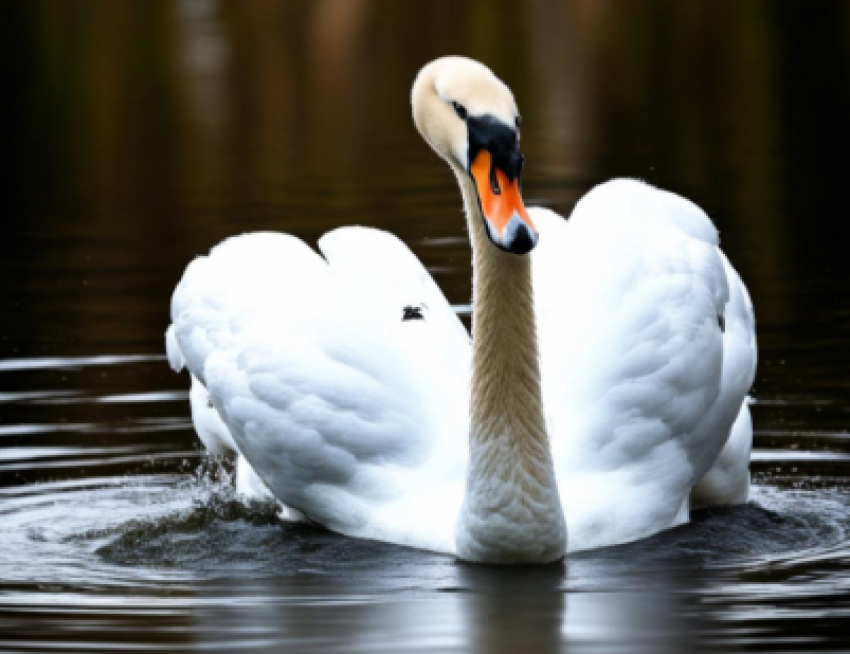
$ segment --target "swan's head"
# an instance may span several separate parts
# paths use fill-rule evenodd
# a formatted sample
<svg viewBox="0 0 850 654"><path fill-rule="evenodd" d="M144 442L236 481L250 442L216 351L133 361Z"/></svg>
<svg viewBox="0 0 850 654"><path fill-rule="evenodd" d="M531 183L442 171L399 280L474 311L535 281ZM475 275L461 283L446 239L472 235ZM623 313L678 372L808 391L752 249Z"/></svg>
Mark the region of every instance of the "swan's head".
<svg viewBox="0 0 850 654"><path fill-rule="evenodd" d="M520 117L511 90L486 67L475 61L460 57L444 57L428 64L420 72L413 86L412 99L414 121L420 133L436 152L452 166L470 177L490 240L502 250L521 255L532 251L538 240L537 231L524 206L521 194L521 176L524 159L519 148Z"/></svg>

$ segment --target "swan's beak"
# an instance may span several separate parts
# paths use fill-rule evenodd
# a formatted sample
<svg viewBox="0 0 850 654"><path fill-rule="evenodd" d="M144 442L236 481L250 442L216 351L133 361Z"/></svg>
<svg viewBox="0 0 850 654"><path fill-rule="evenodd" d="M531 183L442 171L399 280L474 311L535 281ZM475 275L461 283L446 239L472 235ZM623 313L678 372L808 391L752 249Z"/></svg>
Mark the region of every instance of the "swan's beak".
<svg viewBox="0 0 850 654"><path fill-rule="evenodd" d="M475 157L470 168L470 173L475 184L489 237L496 246L505 251L520 255L528 254L536 245L538 240L538 233L524 206L520 190L520 181L519 170L510 177L493 161L493 157L487 149L481 149Z"/></svg>

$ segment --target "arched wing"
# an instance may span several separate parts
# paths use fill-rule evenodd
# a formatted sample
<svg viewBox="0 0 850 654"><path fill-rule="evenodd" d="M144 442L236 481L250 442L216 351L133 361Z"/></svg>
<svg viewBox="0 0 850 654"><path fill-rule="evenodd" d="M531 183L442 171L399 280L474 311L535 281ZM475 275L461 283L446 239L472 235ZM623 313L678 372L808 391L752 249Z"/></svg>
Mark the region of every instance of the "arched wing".
<svg viewBox="0 0 850 654"><path fill-rule="evenodd" d="M688 201L636 181L619 180L597 187L581 200L568 222L542 209L531 213L541 232L540 244L533 255L545 401L550 422L559 484L567 514L572 549L632 540L687 519L687 493L713 464L728 437L752 381L755 357L752 323L742 303L746 291L718 248L717 232L703 211Z"/></svg>
<svg viewBox="0 0 850 654"><path fill-rule="evenodd" d="M175 292L172 305L173 333L188 368L203 381L237 444L262 479L283 502L330 527L354 535L404 541L406 527L418 517L381 521L381 507L399 507L442 475L461 477L465 454L466 389L469 352L469 337L436 284L410 250L393 235L365 228L344 228L324 236L319 243L324 259L297 238L278 234L255 234L229 239L190 265ZM385 533L389 523L400 533Z"/></svg>

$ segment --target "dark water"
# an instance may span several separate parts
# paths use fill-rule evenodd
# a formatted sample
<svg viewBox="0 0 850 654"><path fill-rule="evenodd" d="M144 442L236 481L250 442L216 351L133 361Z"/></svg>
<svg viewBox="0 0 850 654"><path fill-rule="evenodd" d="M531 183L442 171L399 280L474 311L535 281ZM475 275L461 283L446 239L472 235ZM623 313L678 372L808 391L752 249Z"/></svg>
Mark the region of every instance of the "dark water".
<svg viewBox="0 0 850 654"><path fill-rule="evenodd" d="M850 651L850 275L845 238L850 102L850 2L684 2L393 2L388 0L93 2L18 0L4 4L0 46L5 85L0 283L0 649L7 651L205 650L549 652ZM469 254L454 179L415 134L409 115L409 84L424 61L452 52L485 60L514 90L524 117L525 198L566 213L593 184L614 176L641 177L692 198L717 221L726 251L752 291L759 321L760 365L754 392L756 488L751 506L696 515L692 524L637 544L573 556L562 566L517 570L470 566L433 554L346 539L315 529L278 523L270 506L242 504L229 490L226 471L203 461L189 420L186 377L171 374L161 354L170 294L186 263L227 235L259 229L287 230L311 241L337 225L356 223L388 228L406 239L456 305L469 303Z"/></svg>

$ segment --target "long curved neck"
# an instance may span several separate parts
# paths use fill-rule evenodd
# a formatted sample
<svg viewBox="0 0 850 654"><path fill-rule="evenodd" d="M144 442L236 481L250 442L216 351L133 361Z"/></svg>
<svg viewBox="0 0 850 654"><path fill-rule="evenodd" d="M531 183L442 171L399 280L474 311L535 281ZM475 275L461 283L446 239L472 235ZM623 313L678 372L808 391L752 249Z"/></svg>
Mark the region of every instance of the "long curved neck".
<svg viewBox="0 0 850 654"><path fill-rule="evenodd" d="M488 239L472 182L464 172L455 169L463 195L473 253L473 349L470 406L470 460L465 501L457 531L458 554L467 559L506 563L533 562L542 563L560 559L566 551L566 530L553 465L543 408L530 257L513 255L499 250Z"/></svg>

